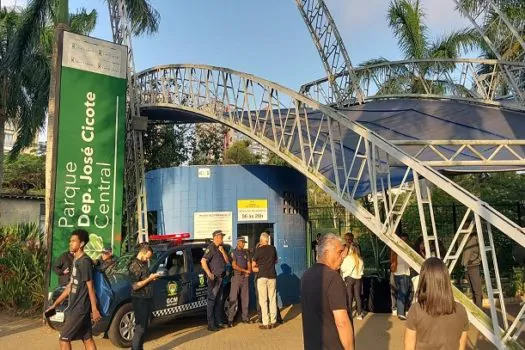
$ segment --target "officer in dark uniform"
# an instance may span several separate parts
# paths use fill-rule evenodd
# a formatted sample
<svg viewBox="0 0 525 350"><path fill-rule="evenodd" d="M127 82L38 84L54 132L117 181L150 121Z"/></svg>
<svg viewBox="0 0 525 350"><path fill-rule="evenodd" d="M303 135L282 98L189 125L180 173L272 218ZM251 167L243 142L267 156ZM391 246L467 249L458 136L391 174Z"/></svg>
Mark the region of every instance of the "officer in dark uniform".
<svg viewBox="0 0 525 350"><path fill-rule="evenodd" d="M223 326L221 318L222 314L222 307L223 279L225 276L225 266L228 262L228 257L223 246L223 237L224 235L221 230L217 230L212 233L213 241L206 250L201 260L201 264L208 277L207 304L207 309L208 331L216 331Z"/></svg>
<svg viewBox="0 0 525 350"><path fill-rule="evenodd" d="M230 295L230 304L228 318L228 327L232 327L234 318L236 314L237 310L239 292L240 292L242 315L242 323L250 323L248 315L249 295L249 278L251 271L251 263L248 250L244 249L246 241L243 237L237 239L237 247L231 253L233 272L234 273L231 284Z"/></svg>

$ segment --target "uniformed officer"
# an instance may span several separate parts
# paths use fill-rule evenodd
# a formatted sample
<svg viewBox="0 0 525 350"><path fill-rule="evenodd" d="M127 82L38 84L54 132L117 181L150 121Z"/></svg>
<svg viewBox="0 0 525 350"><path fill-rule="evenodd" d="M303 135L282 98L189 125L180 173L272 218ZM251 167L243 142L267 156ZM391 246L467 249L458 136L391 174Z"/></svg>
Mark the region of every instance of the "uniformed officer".
<svg viewBox="0 0 525 350"><path fill-rule="evenodd" d="M223 279L225 276L225 266L228 262L228 257L223 246L223 237L224 235L221 230L217 230L212 233L213 241L207 248L201 260L201 264L208 277L207 302L207 309L208 331L216 331L223 326L222 321L222 307Z"/></svg>
<svg viewBox="0 0 525 350"><path fill-rule="evenodd" d="M242 315L242 323L250 323L248 316L249 294L249 278L251 271L251 263L248 250L244 249L246 241L243 237L237 239L237 246L231 253L233 272L234 273L231 284L230 295L230 304L228 318L228 327L233 327L233 320L236 314L237 310L239 292L240 292Z"/></svg>

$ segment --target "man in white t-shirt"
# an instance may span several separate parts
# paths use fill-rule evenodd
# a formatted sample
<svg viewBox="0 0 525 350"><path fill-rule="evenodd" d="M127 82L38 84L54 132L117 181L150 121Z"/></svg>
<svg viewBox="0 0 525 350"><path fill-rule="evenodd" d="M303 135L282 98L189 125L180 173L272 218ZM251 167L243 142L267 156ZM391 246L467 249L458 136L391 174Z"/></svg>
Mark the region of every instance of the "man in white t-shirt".
<svg viewBox="0 0 525 350"><path fill-rule="evenodd" d="M394 275L394 278L397 289L397 298L396 302L397 306L397 312L398 318L402 320L406 320L406 313L408 310L410 291L411 286L410 271L410 267L406 261L405 261L395 253L392 250L391 255L391 271ZM403 241L407 242L409 236L405 233L401 233L400 237Z"/></svg>

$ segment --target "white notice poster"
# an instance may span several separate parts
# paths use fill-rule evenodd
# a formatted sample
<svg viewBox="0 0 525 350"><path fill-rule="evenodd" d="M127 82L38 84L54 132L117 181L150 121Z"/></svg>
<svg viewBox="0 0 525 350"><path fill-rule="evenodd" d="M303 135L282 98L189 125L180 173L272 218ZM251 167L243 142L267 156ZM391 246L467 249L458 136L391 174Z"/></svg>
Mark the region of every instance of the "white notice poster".
<svg viewBox="0 0 525 350"><path fill-rule="evenodd" d="M224 239L224 243L232 244L232 211L225 211L223 212L194 212L194 239L212 239L212 233L216 230L221 230L225 234Z"/></svg>

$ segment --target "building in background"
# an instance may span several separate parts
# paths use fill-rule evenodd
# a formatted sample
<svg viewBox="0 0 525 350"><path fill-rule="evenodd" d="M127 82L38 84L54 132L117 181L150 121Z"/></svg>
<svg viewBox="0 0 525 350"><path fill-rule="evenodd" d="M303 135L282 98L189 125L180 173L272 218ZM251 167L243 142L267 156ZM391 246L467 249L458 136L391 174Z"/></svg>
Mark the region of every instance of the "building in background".
<svg viewBox="0 0 525 350"><path fill-rule="evenodd" d="M262 165L229 165L225 166L187 166L153 170L146 174L146 185L151 234L167 234L189 232L194 239L211 239L211 233L218 228L226 234L225 241L234 245L237 238L244 235L248 242L248 249L253 250L258 241L259 236L264 230L269 230L279 258L277 267L279 296L283 304L288 305L299 296L297 281L307 267L307 182L305 177L294 168ZM284 285L289 292L283 291Z"/></svg>
<svg viewBox="0 0 525 350"><path fill-rule="evenodd" d="M6 122L4 130L5 135L4 146L4 152L6 153L10 152L13 148L17 138L17 131L15 126L10 122ZM38 154L39 144L37 135L34 140L32 145L23 150L22 153L27 153Z"/></svg>
<svg viewBox="0 0 525 350"><path fill-rule="evenodd" d="M259 156L259 158L263 164L267 162L269 155L269 151L262 145L241 133L234 130L234 129L229 128L225 135L224 148L226 150L232 146L236 141L247 140L251 142L249 148L251 152L255 155Z"/></svg>

